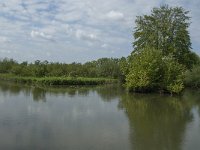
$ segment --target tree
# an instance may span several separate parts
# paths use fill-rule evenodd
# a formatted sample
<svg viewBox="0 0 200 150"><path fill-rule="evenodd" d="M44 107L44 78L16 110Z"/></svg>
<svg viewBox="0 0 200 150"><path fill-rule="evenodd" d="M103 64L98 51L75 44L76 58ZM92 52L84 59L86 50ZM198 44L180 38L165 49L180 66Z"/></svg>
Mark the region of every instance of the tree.
<svg viewBox="0 0 200 150"><path fill-rule="evenodd" d="M126 84L129 90L134 91L141 92L158 91L166 91L172 93L180 93L183 89L184 88L183 84L183 80L185 71L185 67L176 61L173 57L169 55L170 56L163 57L161 51L159 51L155 50L157 49L145 47L140 53L133 53L129 58L129 63L130 61L128 73L126 76Z"/></svg>
<svg viewBox="0 0 200 150"><path fill-rule="evenodd" d="M146 91L151 91L157 89L158 89L158 85L161 80L160 77L161 77L162 61L162 57L161 52L158 51L154 49L149 48L145 48L141 53L137 53L133 54L129 57L129 63L130 61L129 68L129 72L126 77L126 84L129 89L130 90L143 92Z"/></svg>
<svg viewBox="0 0 200 150"><path fill-rule="evenodd" d="M179 63L186 65L189 69L191 64L190 64L187 59L191 54L190 48L191 48L190 36L189 35L188 28L190 24L190 18L188 15L189 11L185 11L182 7L169 7L168 5L164 5L159 8L153 8L151 15L148 15L138 16L135 22L136 26L134 34L135 42L134 40L133 45L135 49L133 53L144 49L146 46L154 48L161 51L164 56L171 55L176 59L177 59Z"/></svg>
<svg viewBox="0 0 200 150"><path fill-rule="evenodd" d="M186 86L196 88L200 88L200 65L196 65L198 66L194 66L191 71L188 70L185 75L185 79L184 81Z"/></svg>
<svg viewBox="0 0 200 150"><path fill-rule="evenodd" d="M190 24L190 18L188 15L189 12L184 10L182 7L169 7L168 5L164 5L158 8L153 8L151 15L138 16L136 20L136 26L135 31L133 35L135 39L133 43L134 50L128 58L126 63L123 63L126 65L121 65L122 71L125 75L126 86L131 90L143 92L146 91L153 91L157 90L162 91L166 91L172 93L179 93L183 90L184 86L184 76L187 69L191 70L193 66L200 63L199 58L200 57L190 50L191 48L190 36L189 35L188 28Z"/></svg>
<svg viewBox="0 0 200 150"><path fill-rule="evenodd" d="M184 66L176 61L170 54L169 56L165 57L162 58L163 69L163 77L161 87L163 89L170 92L171 93L179 93L183 90L184 86L183 82L184 80L184 75L186 70Z"/></svg>
<svg viewBox="0 0 200 150"><path fill-rule="evenodd" d="M123 57L120 59L119 65L120 69L120 75L121 73L120 77L120 81L122 82L125 82L125 77L127 74L129 69L128 60L127 58Z"/></svg>

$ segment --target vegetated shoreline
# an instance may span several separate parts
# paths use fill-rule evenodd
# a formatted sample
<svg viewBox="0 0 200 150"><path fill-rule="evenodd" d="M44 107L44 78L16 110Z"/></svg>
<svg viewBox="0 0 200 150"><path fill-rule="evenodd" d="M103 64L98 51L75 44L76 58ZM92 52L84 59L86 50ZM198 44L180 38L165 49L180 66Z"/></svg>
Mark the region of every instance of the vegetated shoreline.
<svg viewBox="0 0 200 150"><path fill-rule="evenodd" d="M5 81L9 81L17 83L25 84L36 85L54 86L73 86L96 85L113 84L119 83L117 79L105 78L96 78L78 77L42 77L28 77L18 76L10 74L0 74L0 79Z"/></svg>
<svg viewBox="0 0 200 150"><path fill-rule="evenodd" d="M105 78L98 78L80 77L38 77L28 77L18 76L10 74L4 74L0 73L0 80L7 82L21 84L29 86L44 88L53 87L79 87L96 86L117 84L121 83L119 79ZM145 94L166 94L166 95L170 94L169 92L162 90L163 91L155 90L153 91L132 91L132 93ZM186 89L191 89L200 90L200 88L190 86L186 86ZM173 95L178 95L174 93ZM185 90L185 89L183 90L184 92ZM179 92L178 96L180 94ZM125 88L123 85L122 86Z"/></svg>

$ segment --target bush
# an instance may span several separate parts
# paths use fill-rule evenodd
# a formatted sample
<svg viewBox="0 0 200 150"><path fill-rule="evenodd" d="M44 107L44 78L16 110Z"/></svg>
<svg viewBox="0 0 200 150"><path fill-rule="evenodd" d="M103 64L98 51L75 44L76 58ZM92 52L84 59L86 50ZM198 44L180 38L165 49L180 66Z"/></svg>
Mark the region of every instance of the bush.
<svg viewBox="0 0 200 150"><path fill-rule="evenodd" d="M140 91L150 91L154 90L158 88L158 83L160 82L162 66L162 56L160 52L154 49L146 48L141 52L139 53L134 53L129 57L130 67L127 75L126 76L126 84L129 89L129 90Z"/></svg>
<svg viewBox="0 0 200 150"><path fill-rule="evenodd" d="M161 90L159 91L164 91L172 93L180 93L183 89L184 88L183 83L185 68L184 66L175 61L175 59L171 56L163 57L160 51L152 48L146 48L139 53L133 53L129 58L129 63L130 67L129 68L128 73L126 76L126 85L130 91L131 90L141 92L154 91Z"/></svg>
<svg viewBox="0 0 200 150"><path fill-rule="evenodd" d="M200 88L200 65L196 65L198 66L194 66L191 71L187 71L185 75L185 79L184 82L187 87L198 88Z"/></svg>
<svg viewBox="0 0 200 150"><path fill-rule="evenodd" d="M163 89L164 89L172 93L179 93L184 89L184 85L183 83L184 79L185 67L177 62L172 56L168 56L168 57L163 58L163 67L164 71L163 84Z"/></svg>

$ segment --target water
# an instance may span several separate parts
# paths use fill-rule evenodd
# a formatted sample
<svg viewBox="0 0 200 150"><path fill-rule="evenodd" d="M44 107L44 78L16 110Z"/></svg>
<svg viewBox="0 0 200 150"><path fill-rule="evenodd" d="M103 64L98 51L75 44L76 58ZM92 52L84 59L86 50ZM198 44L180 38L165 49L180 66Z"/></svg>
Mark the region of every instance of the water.
<svg viewBox="0 0 200 150"><path fill-rule="evenodd" d="M65 87L59 88L40 88L18 85L4 82L0 82L0 149L5 150L96 150L185 150L196 150L200 149L200 91L196 91L186 90L182 96L172 97L168 95L150 94L128 94L119 87L115 86L93 87L89 87L69 88Z"/></svg>

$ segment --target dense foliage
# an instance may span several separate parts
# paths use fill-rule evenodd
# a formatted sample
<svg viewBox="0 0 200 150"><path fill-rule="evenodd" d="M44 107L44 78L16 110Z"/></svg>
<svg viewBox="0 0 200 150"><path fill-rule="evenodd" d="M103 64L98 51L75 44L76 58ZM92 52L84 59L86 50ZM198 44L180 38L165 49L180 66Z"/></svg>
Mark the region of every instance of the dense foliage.
<svg viewBox="0 0 200 150"><path fill-rule="evenodd" d="M75 77L39 77L41 78L35 77L22 77L9 74L0 74L0 79L5 80L11 81L19 83L27 84L38 85L73 85L96 85L107 84L116 83L117 81L116 79L100 78L95 78L79 77L73 78Z"/></svg>
<svg viewBox="0 0 200 150"><path fill-rule="evenodd" d="M188 70L185 75L185 79L184 82L185 80L185 85L188 87L196 88L200 88L200 65L196 65L198 66L194 66L191 71Z"/></svg>
<svg viewBox="0 0 200 150"><path fill-rule="evenodd" d="M175 93L180 93L184 88L184 77L186 70L191 70L193 66L198 64L200 58L196 54L190 51L191 45L190 38L188 30L190 17L188 15L188 11L186 11L181 7L170 7L166 5L157 8L153 8L151 15L146 15L137 17L136 22L136 26L134 34L135 41L133 42L134 50L128 58L129 59L124 60L122 65L122 72L125 77L126 85L128 88L130 90L142 92L151 91L157 91Z"/></svg>
<svg viewBox="0 0 200 150"><path fill-rule="evenodd" d="M129 90L140 91L142 92L147 91L152 91L156 90L172 92L176 93L180 92L183 88L183 81L184 77L185 67L177 62L176 61L172 56L168 56L164 57L162 56L161 52L151 48L145 48L141 53L133 54L130 57L129 72L126 77L126 84L129 89Z"/></svg>
<svg viewBox="0 0 200 150"><path fill-rule="evenodd" d="M138 16L135 22L136 22L136 26L134 34L135 41L133 43L134 48L135 48L134 52L136 51L140 51L147 46L154 48L161 51L164 56L171 54L179 63L184 64L187 68L191 68L194 62L191 62L191 58L195 58L193 54L190 50L191 46L190 38L188 29L190 22L190 18L188 15L189 12L184 10L182 7L169 7L168 5L164 5L159 8L153 8L151 15L148 15Z"/></svg>
<svg viewBox="0 0 200 150"><path fill-rule="evenodd" d="M40 61L38 60L33 63L24 62L20 63L12 59L8 59L6 58L0 61L0 73L4 73L11 74L19 76L34 77L58 77L62 76L69 77L92 77L92 78L96 77L119 78L121 74L120 68L119 63L120 65L120 59L107 58L103 58L99 59L96 61L87 62L83 64L79 63L75 63L75 62L70 64L62 63L54 63L46 61Z"/></svg>

